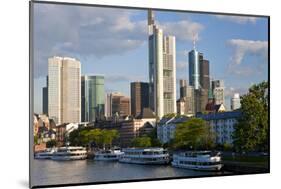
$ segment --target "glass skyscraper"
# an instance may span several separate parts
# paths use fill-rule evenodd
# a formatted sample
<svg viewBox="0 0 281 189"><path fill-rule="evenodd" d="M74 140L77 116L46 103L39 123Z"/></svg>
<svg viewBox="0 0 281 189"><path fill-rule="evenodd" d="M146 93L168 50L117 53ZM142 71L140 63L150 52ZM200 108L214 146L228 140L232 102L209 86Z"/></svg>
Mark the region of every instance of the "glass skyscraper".
<svg viewBox="0 0 281 189"><path fill-rule="evenodd" d="M88 76L86 75L81 77L81 118L83 122L92 122L98 119L100 119L104 117L105 111L104 113L105 105L105 99L104 80L104 76Z"/></svg>

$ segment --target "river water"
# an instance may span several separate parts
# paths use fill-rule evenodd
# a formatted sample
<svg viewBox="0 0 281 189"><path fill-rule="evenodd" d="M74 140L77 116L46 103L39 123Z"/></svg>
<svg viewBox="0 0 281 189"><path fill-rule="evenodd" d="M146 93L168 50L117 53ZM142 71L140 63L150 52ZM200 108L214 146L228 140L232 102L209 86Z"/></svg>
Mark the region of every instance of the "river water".
<svg viewBox="0 0 281 189"><path fill-rule="evenodd" d="M116 162L100 161L87 160L67 161L39 160L35 159L31 161L31 165L32 185L48 185L65 184L86 183L93 182L116 181L142 179L164 178L175 177L194 177L199 176L222 175L226 175L231 173L221 172L204 172L196 171L185 169L175 168L170 165L146 165L128 164Z"/></svg>

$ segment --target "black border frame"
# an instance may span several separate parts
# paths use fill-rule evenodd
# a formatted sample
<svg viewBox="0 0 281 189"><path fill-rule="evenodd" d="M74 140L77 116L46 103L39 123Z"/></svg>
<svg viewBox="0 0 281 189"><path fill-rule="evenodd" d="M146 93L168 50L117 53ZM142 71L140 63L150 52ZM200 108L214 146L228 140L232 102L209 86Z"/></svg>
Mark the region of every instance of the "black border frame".
<svg viewBox="0 0 281 189"><path fill-rule="evenodd" d="M29 177L29 188L40 188L61 187L74 186L97 185L102 184L125 183L151 181L171 180L182 179L200 178L217 177L236 176L245 175L249 175L266 174L270 173L271 166L270 165L270 160L271 156L270 151L270 16L268 15L242 14L234 13L216 12L202 11L180 10L159 8L149 7L138 7L114 5L91 4L85 3L80 3L60 2L50 1L30 0L29 3L29 115ZM33 121L33 113L34 115L33 106L33 91L34 87L33 82L33 66L34 62L33 57L33 23L34 13L33 8L33 4L50 4L57 5L80 6L92 7L113 8L119 8L135 10L145 10L152 9L157 11L176 12L188 13L205 14L218 15L239 16L258 17L267 18L268 22L268 79L268 96L269 94L268 103L268 129L269 134L268 141L269 147L268 152L269 156L268 163L268 171L263 172L259 173L235 173L224 175L186 176L176 177L155 178L145 179L136 179L115 181L93 182L74 183L64 184L38 185L31 185L31 179L32 181L31 172L31 158L33 158Z"/></svg>

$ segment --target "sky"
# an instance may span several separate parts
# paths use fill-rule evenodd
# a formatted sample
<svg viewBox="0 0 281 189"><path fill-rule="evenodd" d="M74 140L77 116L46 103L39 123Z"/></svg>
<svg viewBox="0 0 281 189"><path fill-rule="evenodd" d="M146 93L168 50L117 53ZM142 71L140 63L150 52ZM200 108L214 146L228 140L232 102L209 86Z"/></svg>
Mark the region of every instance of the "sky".
<svg viewBox="0 0 281 189"><path fill-rule="evenodd" d="M105 89L106 93L118 91L130 97L130 82L137 81L148 82L148 49L147 10L80 6L48 4L34 4L34 25L33 29L34 55L34 110L37 114L42 112L42 87L46 86L48 58L54 56L74 57L81 62L81 74L101 74L105 76ZM177 96L179 96L179 79L188 79L188 59L187 54L193 47L193 38L196 42L196 49L204 54L204 59L210 60L210 78L215 79L223 79L225 86L225 102L228 110L230 106L230 98L236 93L245 94L251 85L268 79L268 20L264 17L233 16L165 11L155 11L155 21L163 29L164 35L174 35L176 39L176 58Z"/></svg>

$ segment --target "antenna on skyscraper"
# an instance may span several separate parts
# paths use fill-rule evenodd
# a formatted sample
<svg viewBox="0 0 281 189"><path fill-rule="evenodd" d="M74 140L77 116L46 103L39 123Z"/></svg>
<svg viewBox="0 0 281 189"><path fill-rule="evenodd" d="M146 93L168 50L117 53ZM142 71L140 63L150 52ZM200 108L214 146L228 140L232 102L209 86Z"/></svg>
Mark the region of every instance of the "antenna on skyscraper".
<svg viewBox="0 0 281 189"><path fill-rule="evenodd" d="M195 46L196 42L195 38L195 34L193 32L193 48L195 51Z"/></svg>

